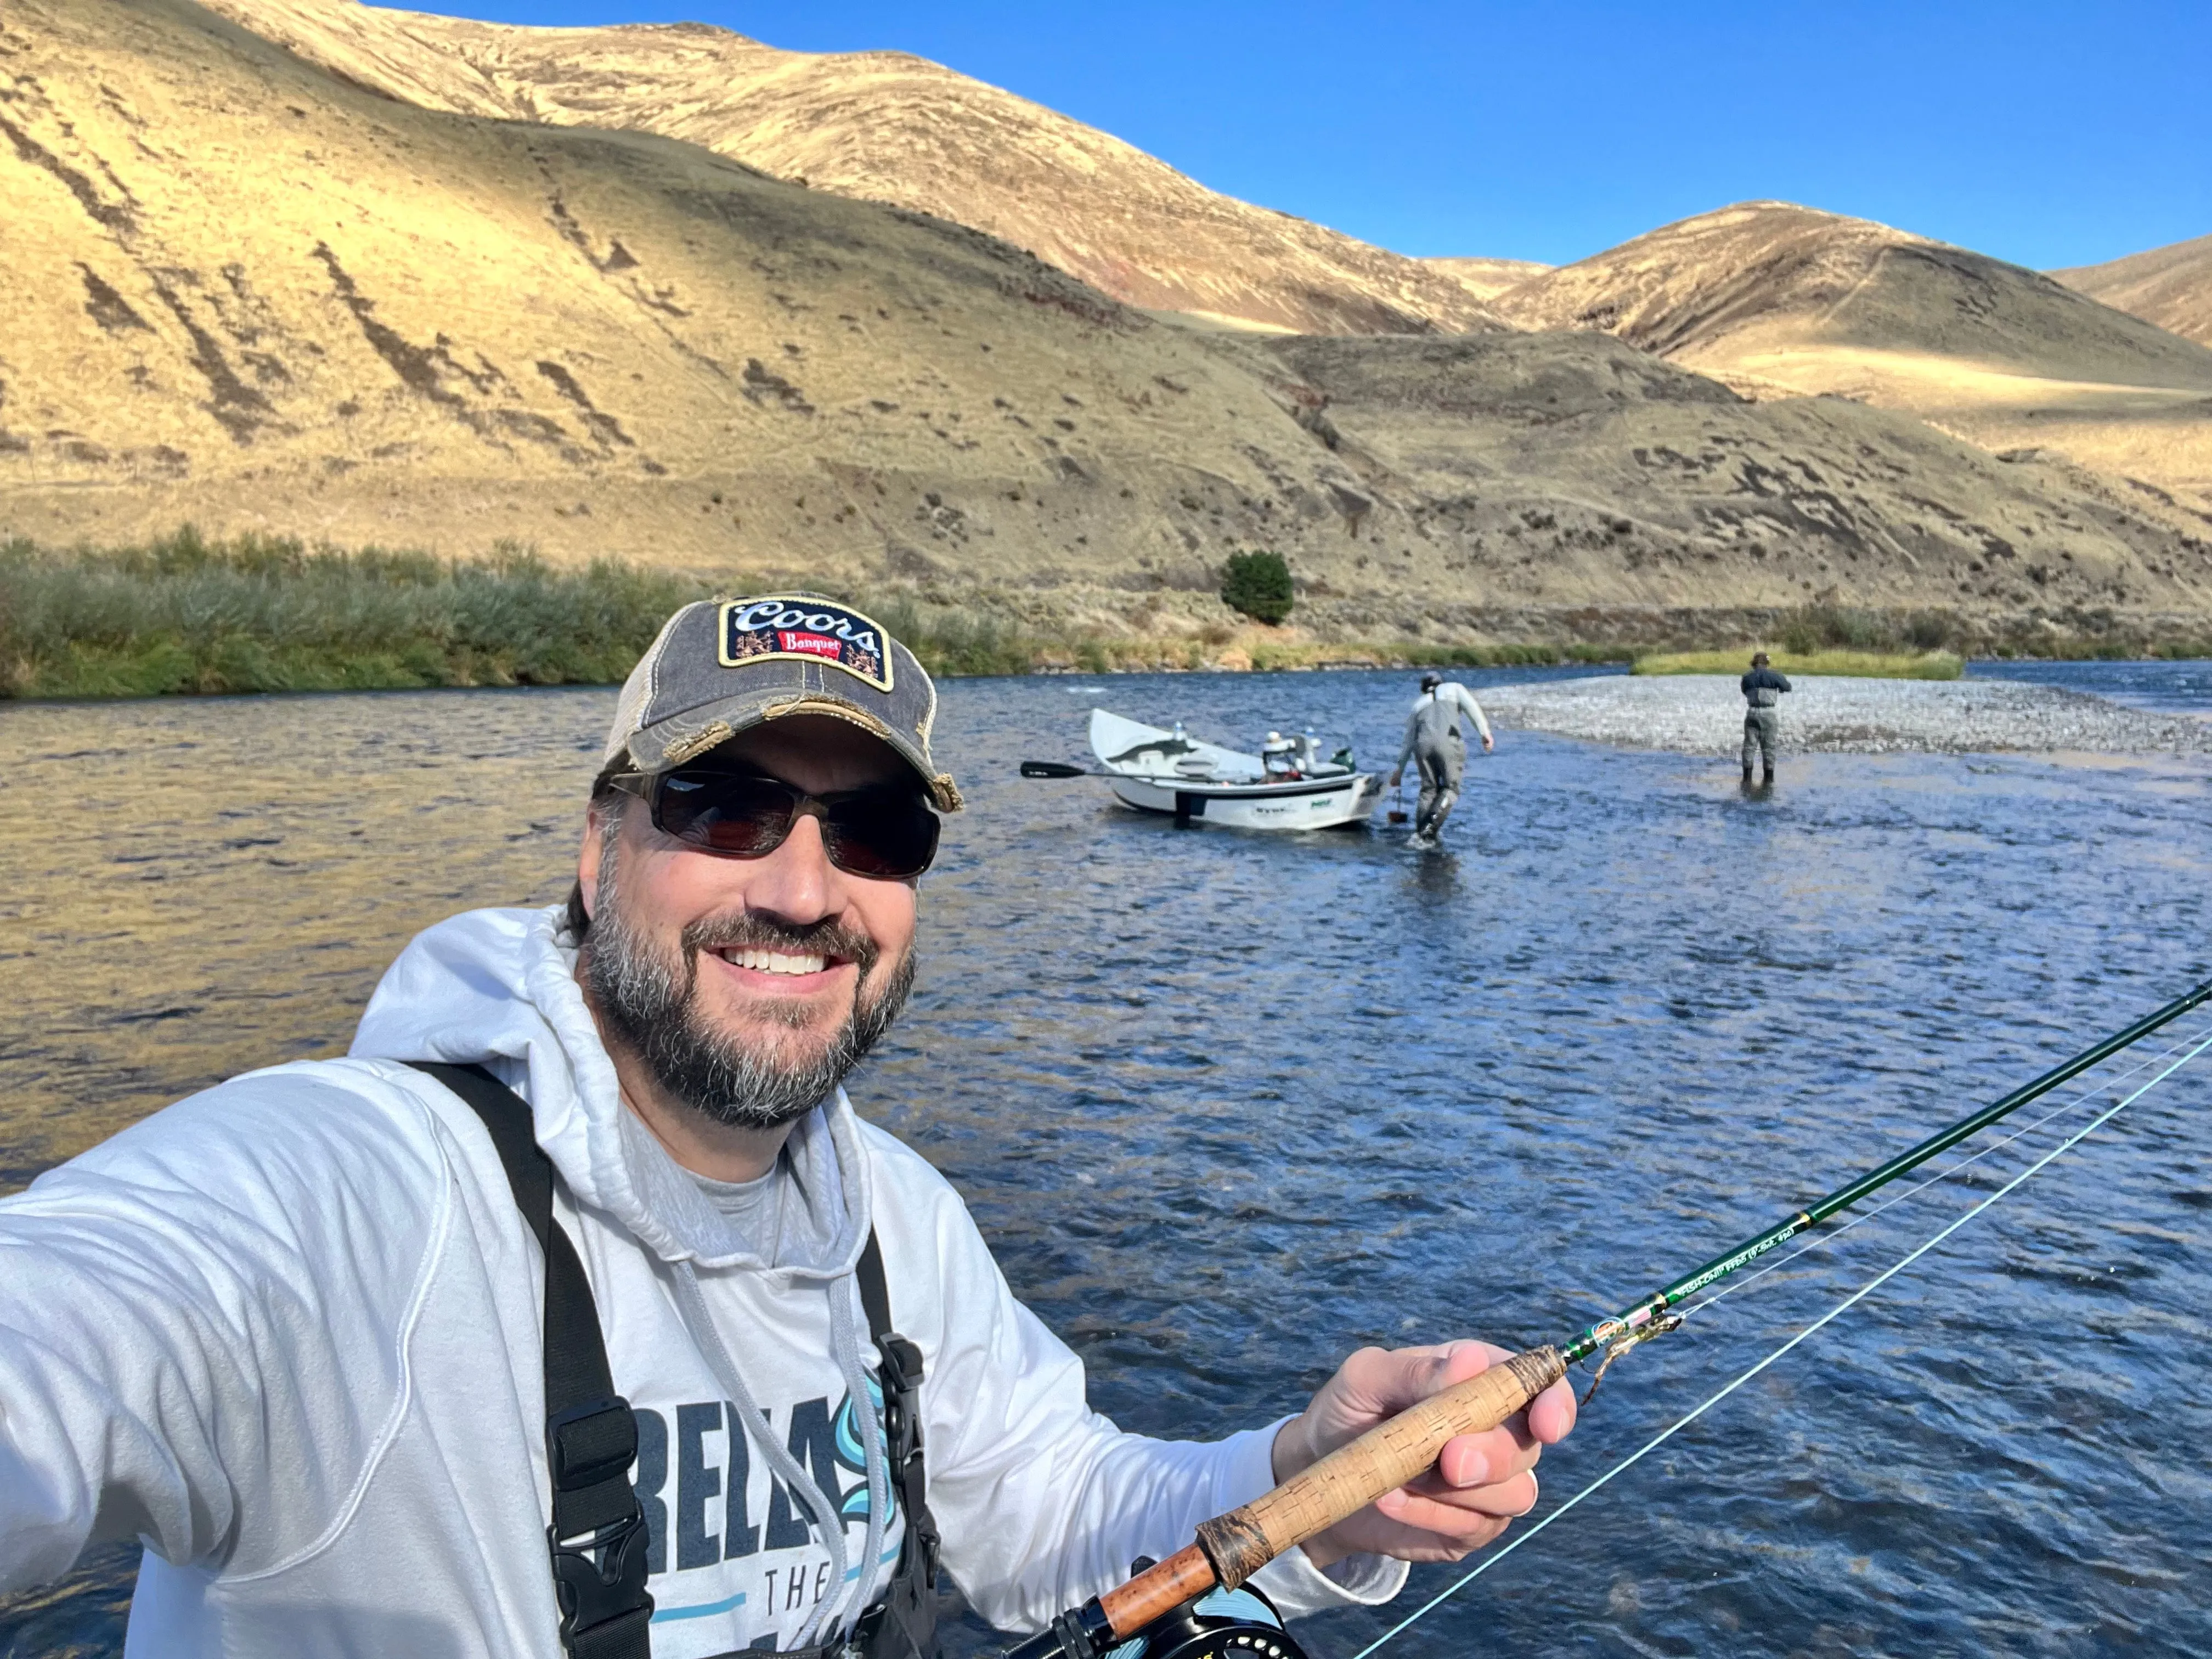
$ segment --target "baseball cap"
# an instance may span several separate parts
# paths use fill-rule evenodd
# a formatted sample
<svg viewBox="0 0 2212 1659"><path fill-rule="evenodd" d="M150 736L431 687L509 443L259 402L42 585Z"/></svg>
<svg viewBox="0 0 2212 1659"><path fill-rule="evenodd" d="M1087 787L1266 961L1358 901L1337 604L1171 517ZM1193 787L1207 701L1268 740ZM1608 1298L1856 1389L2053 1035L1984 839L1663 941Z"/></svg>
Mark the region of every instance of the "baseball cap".
<svg viewBox="0 0 2212 1659"><path fill-rule="evenodd" d="M960 810L963 798L951 775L937 769L929 750L937 699L933 682L909 650L874 620L839 602L803 592L691 603L671 616L623 685L603 757L603 770L628 764L650 775L682 765L753 726L789 715L814 714L844 720L879 738L914 769L937 805L946 812Z"/></svg>

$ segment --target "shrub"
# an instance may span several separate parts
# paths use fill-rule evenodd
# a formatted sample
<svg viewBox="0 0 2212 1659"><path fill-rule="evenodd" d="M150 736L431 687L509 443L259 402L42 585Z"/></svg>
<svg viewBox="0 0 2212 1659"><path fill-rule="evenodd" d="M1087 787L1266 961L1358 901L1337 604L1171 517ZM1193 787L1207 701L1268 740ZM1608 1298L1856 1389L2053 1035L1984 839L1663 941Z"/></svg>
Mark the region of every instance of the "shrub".
<svg viewBox="0 0 2212 1659"><path fill-rule="evenodd" d="M1291 577L1283 556L1273 551L1258 550L1231 554L1224 567L1219 595L1225 605L1242 614L1271 626L1282 623L1292 611L1295 598Z"/></svg>
<svg viewBox="0 0 2212 1659"><path fill-rule="evenodd" d="M1831 648L1796 654L1786 648L1774 653L1771 666L1785 674L1943 680L1960 678L1964 669L1960 658L1949 653L1932 652L1915 655ZM1747 665L1750 647L1737 650L1639 654L1633 661L1632 672L1640 675L1698 674L1741 675Z"/></svg>
<svg viewBox="0 0 2212 1659"><path fill-rule="evenodd" d="M926 609L902 594L878 603L861 594L851 602L882 623L933 676L1026 674L1033 667L1038 645L992 617L965 609L952 611Z"/></svg>
<svg viewBox="0 0 2212 1659"><path fill-rule="evenodd" d="M136 548L50 552L18 539L0 546L0 696L88 696L498 684L619 683L671 611L708 591L689 577L602 560L582 568L554 568L517 549L483 562L449 562L416 552L313 549L289 538L250 536L210 542L190 528Z"/></svg>

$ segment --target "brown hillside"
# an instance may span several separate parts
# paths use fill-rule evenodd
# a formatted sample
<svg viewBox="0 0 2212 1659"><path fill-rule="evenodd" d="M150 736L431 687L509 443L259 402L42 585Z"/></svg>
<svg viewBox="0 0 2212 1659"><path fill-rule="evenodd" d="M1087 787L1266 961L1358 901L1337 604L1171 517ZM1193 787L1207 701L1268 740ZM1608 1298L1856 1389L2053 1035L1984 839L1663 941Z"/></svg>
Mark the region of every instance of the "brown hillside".
<svg viewBox="0 0 2212 1659"><path fill-rule="evenodd" d="M1454 278L1481 301L1488 301L1506 290L1555 268L1535 261L1487 257L1437 257L1425 259L1423 263Z"/></svg>
<svg viewBox="0 0 2212 1659"><path fill-rule="evenodd" d="M2172 333L2212 346L2212 234L2094 265L2049 272L2057 281L2102 303L2142 318Z"/></svg>
<svg viewBox="0 0 2212 1659"><path fill-rule="evenodd" d="M811 54L780 50L720 29L695 24L578 28L519 27L362 6L353 0L216 0L215 9L351 80L430 109L651 132L698 144L779 178L946 218L1000 236L1124 302L1304 332L1457 331L1498 325L1465 287L1426 265L1311 223L1217 194L1121 140L937 64L900 52Z"/></svg>
<svg viewBox="0 0 2212 1659"><path fill-rule="evenodd" d="M2194 532L2169 557L2142 539L2136 493L2052 460L2000 460L1908 418L1833 398L1748 404L1713 381L1593 335L1557 332L1438 340L1353 341L1301 338L1224 343L1250 360L1272 359L1300 384L1323 393L1338 452L1376 496L1406 504L1406 557L1440 555L1451 591L1510 595L1517 603L1564 605L1583 599L1658 608L1690 592L1774 607L1823 598L1901 605L2023 611L2108 583L2137 596L2121 603L2169 605L2212 576L2211 520L2168 514ZM2144 553L2161 574L2156 600L2134 574ZM1363 551L1363 569L1388 571L1388 555Z"/></svg>
<svg viewBox="0 0 2212 1659"><path fill-rule="evenodd" d="M1993 448L2042 446L2066 452L2081 463L2191 493L2212 505L2212 350L2090 300L2044 275L1874 223L1779 203L1749 203L1681 222L1510 289L1492 302L1504 315L1528 328L1597 328L1759 396L1832 392L1907 411Z"/></svg>
<svg viewBox="0 0 2212 1659"><path fill-rule="evenodd" d="M1591 608L1712 610L1800 600L2201 613L2212 609L2212 551L2171 511L2041 464L2004 465L1905 419L1842 404L1746 404L1716 384L1591 334L1294 340L1161 325L1005 244L932 218L774 181L705 150L655 137L439 114L349 85L185 0L17 0L0 15L0 222L9 228L0 301L0 534L112 542L178 523L476 553L512 538L566 559L611 552L748 582L789 580L984 605L1035 622L1172 631L1221 617L1210 590L1231 548L1279 546L1307 584L1301 619L1334 633L1559 634L1592 626Z"/></svg>

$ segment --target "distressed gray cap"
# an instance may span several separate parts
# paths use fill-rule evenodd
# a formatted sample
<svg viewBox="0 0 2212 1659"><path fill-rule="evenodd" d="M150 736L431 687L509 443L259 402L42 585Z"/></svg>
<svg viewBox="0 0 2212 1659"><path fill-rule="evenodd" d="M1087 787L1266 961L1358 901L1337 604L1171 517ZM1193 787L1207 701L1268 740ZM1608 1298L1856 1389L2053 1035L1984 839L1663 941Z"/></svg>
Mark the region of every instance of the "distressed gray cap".
<svg viewBox="0 0 2212 1659"><path fill-rule="evenodd" d="M914 768L941 811L959 811L963 799L952 777L935 767L928 746L937 704L933 684L910 652L873 620L839 603L805 593L689 604L672 616L624 684L603 757L603 769L629 764L648 775L672 769L763 722L795 714L817 714L846 720L882 739Z"/></svg>

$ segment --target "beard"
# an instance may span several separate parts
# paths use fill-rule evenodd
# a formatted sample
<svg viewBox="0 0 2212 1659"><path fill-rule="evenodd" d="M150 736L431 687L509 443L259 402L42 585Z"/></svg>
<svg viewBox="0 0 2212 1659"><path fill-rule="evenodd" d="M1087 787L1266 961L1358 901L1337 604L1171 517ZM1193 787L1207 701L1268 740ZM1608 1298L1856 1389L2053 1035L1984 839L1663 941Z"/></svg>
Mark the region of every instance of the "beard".
<svg viewBox="0 0 2212 1659"><path fill-rule="evenodd" d="M686 927L678 938L679 958L671 959L625 923L616 898L612 847L603 861L588 937L582 949L583 979L595 1011L610 1031L646 1066L665 1095L726 1126L757 1130L776 1129L803 1117L833 1091L896 1020L913 986L915 952L904 952L881 988L870 994L867 982L882 954L872 939L830 920L799 928L748 913L702 919ZM701 951L753 947L790 954L823 953L854 961L860 973L852 1011L828 1042L811 1056L781 1060L768 1043L755 1044L713 1027L699 1005L697 979ZM763 1018L796 1031L808 1023L808 1011L769 1000L759 1012Z"/></svg>

